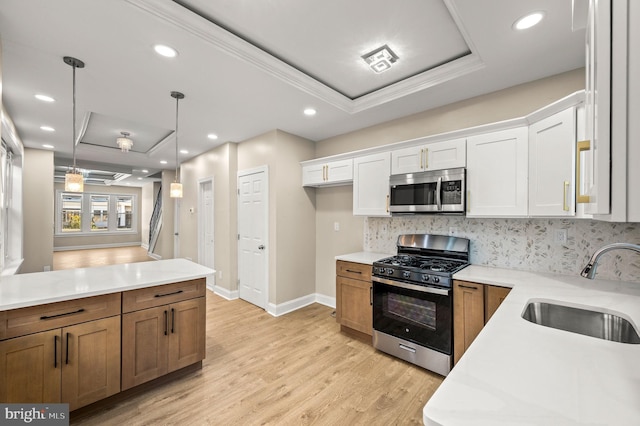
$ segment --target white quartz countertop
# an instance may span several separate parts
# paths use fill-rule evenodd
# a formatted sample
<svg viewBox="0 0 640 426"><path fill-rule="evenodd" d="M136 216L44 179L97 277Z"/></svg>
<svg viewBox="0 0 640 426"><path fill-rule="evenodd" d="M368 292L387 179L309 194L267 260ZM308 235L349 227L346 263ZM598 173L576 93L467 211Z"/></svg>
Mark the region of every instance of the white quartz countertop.
<svg viewBox="0 0 640 426"><path fill-rule="evenodd" d="M386 257L393 256L393 254L382 253L372 252L364 252L358 252L336 256L335 259L338 260L353 262L358 263L371 265L378 260Z"/></svg>
<svg viewBox="0 0 640 426"><path fill-rule="evenodd" d="M38 305L135 289L206 277L216 271L185 259L169 259L163 260L104 266L100 267L72 269L66 270L21 274L0 278L0 311Z"/></svg>
<svg viewBox="0 0 640 426"><path fill-rule="evenodd" d="M471 265L454 275L456 279L501 286L512 287L511 292L423 409L423 419L426 425L575 425L579 424L600 425L640 425L640 345L617 343L533 324L523 319L521 315L528 301L532 299L559 302L565 305L596 308L595 310L613 312L631 321L637 329L640 324L640 283L600 280L589 280L582 277L517 271Z"/></svg>

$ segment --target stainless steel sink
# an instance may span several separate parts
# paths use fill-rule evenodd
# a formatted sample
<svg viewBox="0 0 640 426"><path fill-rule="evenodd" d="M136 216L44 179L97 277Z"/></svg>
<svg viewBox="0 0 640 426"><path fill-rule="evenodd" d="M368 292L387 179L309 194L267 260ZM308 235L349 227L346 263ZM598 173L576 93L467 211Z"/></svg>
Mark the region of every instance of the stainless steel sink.
<svg viewBox="0 0 640 426"><path fill-rule="evenodd" d="M532 301L527 304L522 316L526 320L547 327L558 329L611 341L630 344L640 344L640 337L637 331L629 321L615 314L561 305L550 302Z"/></svg>

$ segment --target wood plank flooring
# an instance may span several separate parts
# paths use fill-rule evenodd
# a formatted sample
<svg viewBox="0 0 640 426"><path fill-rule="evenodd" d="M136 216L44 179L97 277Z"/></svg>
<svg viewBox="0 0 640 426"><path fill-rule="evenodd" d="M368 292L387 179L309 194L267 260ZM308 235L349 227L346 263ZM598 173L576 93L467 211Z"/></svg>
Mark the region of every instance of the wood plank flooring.
<svg viewBox="0 0 640 426"><path fill-rule="evenodd" d="M202 369L107 407L86 411L71 417L71 424L78 425L383 425L422 424L422 408L441 382L442 377L377 351L370 345L340 332L330 307L314 304L275 319L263 310L241 300L228 301L208 291L207 298L207 356Z"/></svg>
<svg viewBox="0 0 640 426"><path fill-rule="evenodd" d="M131 246L129 247L124 247L97 249L71 250L69 251L58 251L53 253L53 270L57 270L79 268L101 266L115 264L130 263L155 260L147 255L147 250L139 246Z"/></svg>

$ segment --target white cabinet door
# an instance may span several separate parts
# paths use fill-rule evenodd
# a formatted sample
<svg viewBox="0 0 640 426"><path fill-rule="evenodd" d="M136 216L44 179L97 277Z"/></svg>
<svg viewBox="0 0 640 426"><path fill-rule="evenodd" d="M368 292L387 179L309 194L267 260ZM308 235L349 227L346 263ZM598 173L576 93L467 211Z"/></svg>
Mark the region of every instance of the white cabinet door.
<svg viewBox="0 0 640 426"><path fill-rule="evenodd" d="M353 178L353 159L347 159L318 164L303 166L302 173L303 186L319 186L345 184L352 182Z"/></svg>
<svg viewBox="0 0 640 426"><path fill-rule="evenodd" d="M389 190L390 162L391 154L388 152L359 157L354 159L353 204L353 214L365 216L390 216L389 209Z"/></svg>
<svg viewBox="0 0 640 426"><path fill-rule="evenodd" d="M440 142L429 144L425 146L425 153L426 159L425 166L426 170L438 170L465 167L466 165L466 139L458 139L456 140Z"/></svg>
<svg viewBox="0 0 640 426"><path fill-rule="evenodd" d="M431 143L421 146L407 148L395 150L391 152L391 174L401 174L432 170L439 170L453 168L466 167L466 139L457 139L455 140Z"/></svg>
<svg viewBox="0 0 640 426"><path fill-rule="evenodd" d="M516 128L469 137L467 141L467 217L511 217L527 215L527 158L528 154L527 141L528 127Z"/></svg>
<svg viewBox="0 0 640 426"><path fill-rule="evenodd" d="M424 146L418 146L395 150L391 152L391 173L393 175L419 172L424 170Z"/></svg>
<svg viewBox="0 0 640 426"><path fill-rule="evenodd" d="M575 216L575 155L576 133L576 116L573 107L529 125L529 216Z"/></svg>

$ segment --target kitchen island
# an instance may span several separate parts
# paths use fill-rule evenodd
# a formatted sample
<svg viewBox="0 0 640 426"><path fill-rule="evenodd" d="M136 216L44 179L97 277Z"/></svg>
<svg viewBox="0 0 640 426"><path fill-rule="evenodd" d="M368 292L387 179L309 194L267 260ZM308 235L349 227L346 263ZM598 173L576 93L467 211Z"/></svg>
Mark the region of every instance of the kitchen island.
<svg viewBox="0 0 640 426"><path fill-rule="evenodd" d="M640 324L640 283L602 280L590 280L576 276L527 272L471 265L454 275L454 279L513 288L508 296L425 406L422 419L426 425L494 425L498 424L559 425L592 424L605 425L636 425L640 416L640 344L619 343L534 324L521 317L529 301L549 301L564 305L614 313L630 321L637 329Z"/></svg>
<svg viewBox="0 0 640 426"><path fill-rule="evenodd" d="M0 402L27 403L68 403L71 411L190 366L200 365L205 356L206 294L206 277L215 271L184 259L167 260L27 274L5 277L0 282Z"/></svg>

